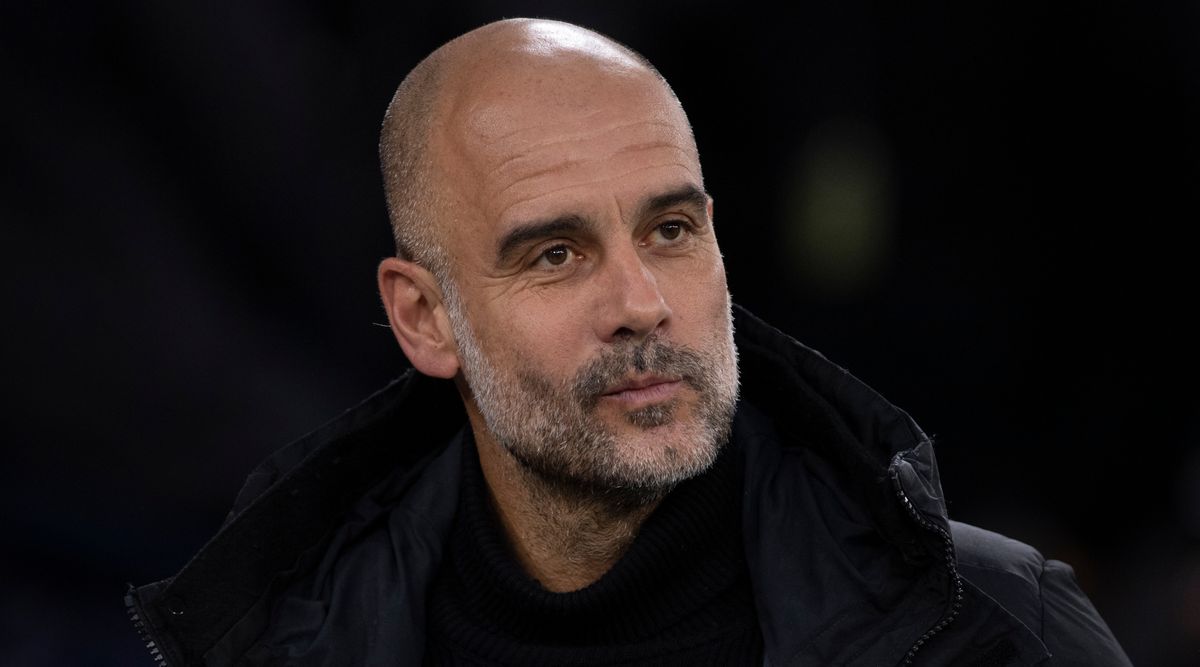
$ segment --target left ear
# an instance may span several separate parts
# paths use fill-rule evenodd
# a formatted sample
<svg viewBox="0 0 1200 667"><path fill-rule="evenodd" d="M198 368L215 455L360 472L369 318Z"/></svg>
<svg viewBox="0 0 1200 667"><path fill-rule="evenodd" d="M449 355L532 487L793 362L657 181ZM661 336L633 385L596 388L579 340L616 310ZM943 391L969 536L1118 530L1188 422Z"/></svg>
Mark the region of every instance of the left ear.
<svg viewBox="0 0 1200 667"><path fill-rule="evenodd" d="M455 340L437 282L429 271L414 263L395 257L388 257L380 263L377 276L380 293L393 333L408 359L419 372L434 377L450 379L456 376L460 367Z"/></svg>

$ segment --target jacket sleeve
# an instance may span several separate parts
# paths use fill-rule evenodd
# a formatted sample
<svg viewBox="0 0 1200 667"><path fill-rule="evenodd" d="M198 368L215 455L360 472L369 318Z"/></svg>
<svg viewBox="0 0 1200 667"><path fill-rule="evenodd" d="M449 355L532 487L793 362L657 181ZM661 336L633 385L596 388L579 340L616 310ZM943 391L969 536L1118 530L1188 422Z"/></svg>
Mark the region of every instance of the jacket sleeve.
<svg viewBox="0 0 1200 667"><path fill-rule="evenodd" d="M1097 611L1078 585L1072 567L1060 561L1046 560L1039 578L1042 606L1042 639L1052 655L1050 663L1056 667L1077 666L1099 667L1132 666L1129 659Z"/></svg>

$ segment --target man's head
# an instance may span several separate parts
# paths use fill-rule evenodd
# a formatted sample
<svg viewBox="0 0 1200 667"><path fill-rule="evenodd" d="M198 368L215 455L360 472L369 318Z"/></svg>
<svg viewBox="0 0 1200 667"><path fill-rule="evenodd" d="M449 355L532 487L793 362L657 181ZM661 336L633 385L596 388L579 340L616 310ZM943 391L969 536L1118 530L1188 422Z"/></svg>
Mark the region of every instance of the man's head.
<svg viewBox="0 0 1200 667"><path fill-rule="evenodd" d="M414 69L397 92L385 119L380 151L399 257L386 259L379 268L380 289L397 339L416 368L429 375L457 379L480 447L493 442L528 470L563 487L592 493L625 490L655 493L706 468L726 439L737 393L737 368L726 282L694 140L684 112L665 82L640 56L600 35L572 25L548 21L514 20L486 25L443 46Z"/></svg>

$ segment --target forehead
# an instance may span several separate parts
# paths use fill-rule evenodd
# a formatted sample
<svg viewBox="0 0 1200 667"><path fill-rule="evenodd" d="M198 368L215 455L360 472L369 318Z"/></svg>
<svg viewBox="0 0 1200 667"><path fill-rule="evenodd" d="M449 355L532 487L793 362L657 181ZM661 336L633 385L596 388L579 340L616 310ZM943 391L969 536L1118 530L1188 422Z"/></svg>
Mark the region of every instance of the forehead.
<svg viewBox="0 0 1200 667"><path fill-rule="evenodd" d="M593 213L586 209L625 203L681 185L703 186L692 133L681 108L657 76L643 69L625 68L619 64L611 70L560 68L509 73L479 82L469 103L459 103L450 113L437 150L445 160L447 183L463 205L451 235L467 231L474 236L498 234L513 221L548 213Z"/></svg>

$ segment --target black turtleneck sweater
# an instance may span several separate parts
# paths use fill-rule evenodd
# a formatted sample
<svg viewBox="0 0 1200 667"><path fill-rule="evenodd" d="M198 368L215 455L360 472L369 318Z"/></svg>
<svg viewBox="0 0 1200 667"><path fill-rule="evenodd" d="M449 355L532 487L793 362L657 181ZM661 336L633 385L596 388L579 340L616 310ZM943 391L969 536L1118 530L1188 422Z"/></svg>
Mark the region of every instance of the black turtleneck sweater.
<svg viewBox="0 0 1200 667"><path fill-rule="evenodd" d="M523 571L512 553L489 496L473 446L465 452L459 511L445 558L430 592L426 665L569 665L583 667L606 665L761 665L763 648L743 551L741 525L742 455L731 443L708 472L679 485L648 518L628 551L609 572L584 589L567 593L550 593Z"/></svg>

